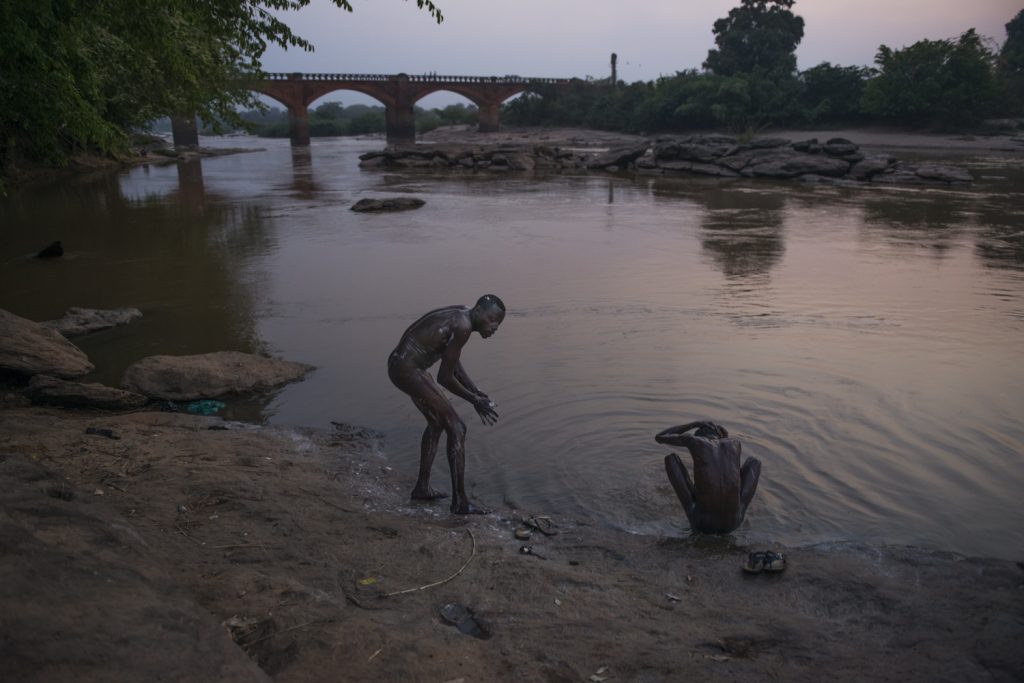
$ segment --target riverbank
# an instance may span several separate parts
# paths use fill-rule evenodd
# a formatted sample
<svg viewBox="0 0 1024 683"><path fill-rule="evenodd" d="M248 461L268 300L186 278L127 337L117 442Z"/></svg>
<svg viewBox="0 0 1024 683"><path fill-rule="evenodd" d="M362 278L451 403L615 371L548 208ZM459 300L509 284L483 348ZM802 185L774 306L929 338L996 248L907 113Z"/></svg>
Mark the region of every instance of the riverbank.
<svg viewBox="0 0 1024 683"><path fill-rule="evenodd" d="M1019 680L1024 673L1024 656L1017 645L1024 634L1024 572L1021 564L898 547L837 546L784 549L790 566L779 574L746 575L740 568L751 548L737 547L727 538L658 538L621 533L559 516L559 510L500 510L486 517L452 517L444 505L411 505L405 496L410 484L393 475L381 437L356 427L319 431L263 427L179 414L140 412L119 415L29 407L9 388L0 417L0 466L4 560L0 568L0 675L6 680L260 680L265 673L280 681L335 680L640 680L719 679L742 680ZM439 615L449 602L471 608L489 639L463 634ZM516 540L512 533L521 516L550 515L558 535Z"/></svg>

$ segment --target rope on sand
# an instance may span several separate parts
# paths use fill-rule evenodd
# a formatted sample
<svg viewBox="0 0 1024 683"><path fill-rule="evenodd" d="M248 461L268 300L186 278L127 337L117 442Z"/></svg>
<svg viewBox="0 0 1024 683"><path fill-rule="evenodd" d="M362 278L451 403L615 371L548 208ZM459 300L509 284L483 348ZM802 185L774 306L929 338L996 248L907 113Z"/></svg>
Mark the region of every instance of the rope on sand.
<svg viewBox="0 0 1024 683"><path fill-rule="evenodd" d="M475 537L470 529L465 529L472 541L472 548L470 557L467 560L456 572L447 578L433 583L414 588L407 589L384 594L380 597L387 597L420 591L442 585L452 580L462 573L465 568L471 563L475 556L476 552L476 544Z"/></svg>

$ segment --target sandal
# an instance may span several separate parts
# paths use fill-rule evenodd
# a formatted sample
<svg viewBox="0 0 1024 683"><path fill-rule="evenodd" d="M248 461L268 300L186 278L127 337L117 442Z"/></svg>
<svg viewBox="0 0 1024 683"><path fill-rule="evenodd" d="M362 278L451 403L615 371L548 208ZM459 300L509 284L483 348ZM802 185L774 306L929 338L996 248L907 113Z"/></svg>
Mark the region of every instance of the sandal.
<svg viewBox="0 0 1024 683"><path fill-rule="evenodd" d="M764 556L763 567L764 571L773 572L782 572L786 567L787 563L783 554L772 551L764 551Z"/></svg>
<svg viewBox="0 0 1024 683"><path fill-rule="evenodd" d="M786 560L783 554L768 550L765 551L750 553L746 562L743 566L743 570L748 573L775 572L781 572L786 568L787 564Z"/></svg>
<svg viewBox="0 0 1024 683"><path fill-rule="evenodd" d="M767 552L755 552L749 554L747 561L743 566L743 571L750 573L760 573L766 569L767 557Z"/></svg>

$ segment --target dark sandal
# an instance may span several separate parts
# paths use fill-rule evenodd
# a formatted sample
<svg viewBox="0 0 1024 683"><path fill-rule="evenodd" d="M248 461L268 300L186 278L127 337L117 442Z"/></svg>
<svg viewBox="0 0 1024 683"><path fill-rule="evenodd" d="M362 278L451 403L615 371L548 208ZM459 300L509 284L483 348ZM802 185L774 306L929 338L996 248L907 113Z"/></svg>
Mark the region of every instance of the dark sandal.
<svg viewBox="0 0 1024 683"><path fill-rule="evenodd" d="M750 573L760 573L766 569L767 556L767 552L755 552L749 554L747 561L743 566L743 571Z"/></svg>

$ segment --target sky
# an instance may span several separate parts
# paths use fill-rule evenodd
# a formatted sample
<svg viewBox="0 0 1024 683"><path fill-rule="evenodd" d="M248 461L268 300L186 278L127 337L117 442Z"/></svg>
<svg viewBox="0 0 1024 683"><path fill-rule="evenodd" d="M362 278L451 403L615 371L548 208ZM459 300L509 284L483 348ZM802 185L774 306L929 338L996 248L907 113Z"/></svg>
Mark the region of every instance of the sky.
<svg viewBox="0 0 1024 683"><path fill-rule="evenodd" d="M314 53L271 47L262 59L265 71L393 74L397 73L487 76L512 74L528 77L608 77L611 52L618 53L618 78L627 82L648 81L686 69L699 69L709 49L714 48L713 23L739 4L739 0L434 0L445 16L440 26L412 0L352 0L353 14L339 9L328 0L313 0L308 8L280 15L296 33L316 45ZM880 44L897 49L924 39L954 39L971 27L1000 47L1005 39L1005 24L1024 8L1024 0L797 0L791 11L805 19L804 37L797 50L798 68L803 70L825 61L842 66L871 66ZM452 93L436 93L417 103L428 108L468 101ZM367 97L346 90L322 99L350 104L376 102Z"/></svg>

